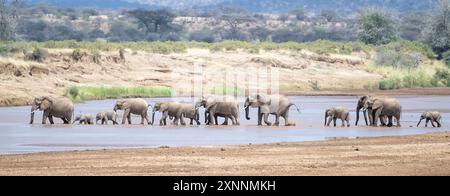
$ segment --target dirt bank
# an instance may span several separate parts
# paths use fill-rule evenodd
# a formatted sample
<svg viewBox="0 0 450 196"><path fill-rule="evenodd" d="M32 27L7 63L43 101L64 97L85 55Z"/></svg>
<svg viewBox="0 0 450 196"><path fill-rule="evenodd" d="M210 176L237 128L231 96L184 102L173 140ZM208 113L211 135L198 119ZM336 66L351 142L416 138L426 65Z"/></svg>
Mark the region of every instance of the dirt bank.
<svg viewBox="0 0 450 196"><path fill-rule="evenodd" d="M450 175L450 132L413 136L354 139L344 139L316 142L291 143L201 148L171 148L93 151L75 152L46 153L23 155L0 156L0 175Z"/></svg>

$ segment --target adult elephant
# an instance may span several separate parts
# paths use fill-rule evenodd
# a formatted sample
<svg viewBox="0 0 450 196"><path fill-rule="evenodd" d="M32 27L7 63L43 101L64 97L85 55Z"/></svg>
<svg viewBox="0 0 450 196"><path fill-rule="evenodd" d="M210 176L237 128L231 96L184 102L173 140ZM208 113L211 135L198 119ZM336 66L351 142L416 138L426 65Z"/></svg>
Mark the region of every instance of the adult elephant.
<svg viewBox="0 0 450 196"><path fill-rule="evenodd" d="M31 115L30 124L33 124L34 120L34 116L35 112L39 110L44 112L43 113L42 124L46 124L47 118L48 118L51 124L54 124L53 117L61 118L63 120L64 124L70 124L72 120L74 112L74 106L73 102L69 99L65 98L57 98L45 96L43 97L36 97L32 105L31 111Z"/></svg>
<svg viewBox="0 0 450 196"><path fill-rule="evenodd" d="M289 122L289 111L291 106L295 106L300 114L300 109L285 96L276 94L277 95L257 95L253 97L248 97L246 100L244 107L245 107L246 117L247 120L251 120L249 114L250 107L254 108L258 108L258 126L262 126L262 121L264 118L264 122L269 126L273 124L267 120L270 114L277 116L274 125L278 127L280 123L278 118L283 117L285 120L285 126L295 126L295 123Z"/></svg>
<svg viewBox="0 0 450 196"><path fill-rule="evenodd" d="M374 119L373 117L373 113L372 109L364 109L364 107L365 103L372 99L386 99L382 97L378 97L366 95L361 97L360 97L357 104L356 113L356 119L355 126L358 126L358 124L360 117L360 112L362 109L364 119L366 124L366 126L373 126L374 122L373 124ZM386 116L382 116L381 115L380 120L382 126L386 126L385 122L388 121L388 117Z"/></svg>
<svg viewBox="0 0 450 196"><path fill-rule="evenodd" d="M126 120L128 120L128 124L132 124L131 121L131 114L140 115L141 117L141 124L144 125L145 120L148 124L152 124L151 123L148 118L148 107L152 107L143 99L135 98L137 99L128 99L118 100L115 105L114 110L115 113L119 110L124 110L123 118L122 120L122 124L126 124Z"/></svg>
<svg viewBox="0 0 450 196"><path fill-rule="evenodd" d="M203 97L200 101L196 103L196 108L203 107L205 108L205 116L208 120L207 124L212 125L218 125L217 117L225 117L226 119L224 125L228 124L227 121L228 118L231 119L233 125L240 125L239 120L239 106L237 101L233 97L225 96L208 96L207 97Z"/></svg>
<svg viewBox="0 0 450 196"><path fill-rule="evenodd" d="M401 127L400 119L401 117L402 107L400 103L397 99L393 98L379 98L373 97L368 99L367 99L364 104L364 110L370 111L368 112L372 115L368 115L372 117L372 126L378 126L378 119L380 119L381 123L383 126L386 124L385 119L387 118L389 122L388 122L387 126L392 128L393 124L393 118L395 118L397 123L397 127Z"/></svg>

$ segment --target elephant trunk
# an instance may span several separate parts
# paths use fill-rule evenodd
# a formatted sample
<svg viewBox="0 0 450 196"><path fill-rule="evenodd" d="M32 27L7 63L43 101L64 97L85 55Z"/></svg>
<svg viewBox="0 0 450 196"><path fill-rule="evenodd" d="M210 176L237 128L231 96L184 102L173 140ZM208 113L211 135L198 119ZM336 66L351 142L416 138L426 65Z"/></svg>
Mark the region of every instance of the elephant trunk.
<svg viewBox="0 0 450 196"><path fill-rule="evenodd" d="M245 109L246 117L247 120L251 120L251 118L249 116L249 111L250 107L248 105Z"/></svg>
<svg viewBox="0 0 450 196"><path fill-rule="evenodd" d="M206 111L205 111L204 115L205 119L205 124L209 125L209 121L208 114L210 112Z"/></svg>
<svg viewBox="0 0 450 196"><path fill-rule="evenodd" d="M358 106L356 110L356 119L355 126L358 126L359 119L360 117L360 112L361 108L358 104Z"/></svg>
<svg viewBox="0 0 450 196"><path fill-rule="evenodd" d="M358 124L360 116L360 112L362 108L362 106L358 105L357 109L356 110L356 119L355 126L358 126ZM364 109L363 112L363 114L366 125L366 126L370 125L368 124L367 115L367 110Z"/></svg>
<svg viewBox="0 0 450 196"><path fill-rule="evenodd" d="M326 126L328 115L328 111L326 111L325 114L324 126Z"/></svg>
<svg viewBox="0 0 450 196"><path fill-rule="evenodd" d="M421 118L417 125L418 128L424 118Z"/></svg>
<svg viewBox="0 0 450 196"><path fill-rule="evenodd" d="M154 111L153 110L152 115L151 125L155 125L154 124L155 115L156 111Z"/></svg>
<svg viewBox="0 0 450 196"><path fill-rule="evenodd" d="M36 105L32 105L30 116L30 124L33 124L34 122L34 115L37 110L37 109Z"/></svg>

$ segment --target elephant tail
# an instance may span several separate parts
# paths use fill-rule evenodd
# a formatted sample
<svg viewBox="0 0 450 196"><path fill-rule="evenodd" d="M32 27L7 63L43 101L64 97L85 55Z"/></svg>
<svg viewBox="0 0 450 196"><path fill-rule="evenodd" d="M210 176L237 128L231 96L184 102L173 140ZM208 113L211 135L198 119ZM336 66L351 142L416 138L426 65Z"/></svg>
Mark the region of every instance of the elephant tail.
<svg viewBox="0 0 450 196"><path fill-rule="evenodd" d="M296 104L292 103L291 102L290 106L295 106L298 113L301 114L301 112L299 108Z"/></svg>

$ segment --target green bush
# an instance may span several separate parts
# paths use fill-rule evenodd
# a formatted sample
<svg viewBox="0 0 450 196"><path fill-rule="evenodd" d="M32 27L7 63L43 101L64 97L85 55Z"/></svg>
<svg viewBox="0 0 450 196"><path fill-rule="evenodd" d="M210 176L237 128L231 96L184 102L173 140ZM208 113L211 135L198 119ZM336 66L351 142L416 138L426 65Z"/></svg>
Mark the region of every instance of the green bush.
<svg viewBox="0 0 450 196"><path fill-rule="evenodd" d="M74 86L66 89L65 97L66 96L74 100L96 100L111 99L120 98L139 97L143 98L164 97L171 97L173 94L172 89L168 87L128 87L106 86Z"/></svg>
<svg viewBox="0 0 450 196"><path fill-rule="evenodd" d="M393 90L400 89L401 87L400 83L402 82L398 79L386 79L388 80L383 80L379 82L379 89L382 90Z"/></svg>
<svg viewBox="0 0 450 196"><path fill-rule="evenodd" d="M450 68L450 50L442 54L442 57L444 62L447 66L448 67Z"/></svg>

